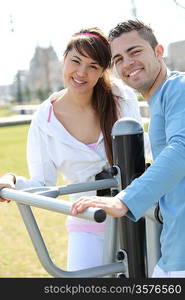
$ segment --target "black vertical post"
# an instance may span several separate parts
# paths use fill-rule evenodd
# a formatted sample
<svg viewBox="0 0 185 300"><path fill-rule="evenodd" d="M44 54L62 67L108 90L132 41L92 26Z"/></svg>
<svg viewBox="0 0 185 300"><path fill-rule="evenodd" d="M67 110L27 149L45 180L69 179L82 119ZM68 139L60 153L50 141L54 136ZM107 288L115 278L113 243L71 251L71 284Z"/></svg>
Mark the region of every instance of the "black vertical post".
<svg viewBox="0 0 185 300"><path fill-rule="evenodd" d="M143 129L140 124L133 119L129 118L122 118L115 123L112 129L113 157L114 161L114 165L117 165L120 169L121 173L122 189L125 189L127 185L131 183L133 179L141 175L145 170L144 145L144 138ZM143 278L147 277L146 257L145 224L145 219L141 218L139 221L135 222L126 217L119 218L120 247L126 251L128 260L128 268L129 278Z"/></svg>

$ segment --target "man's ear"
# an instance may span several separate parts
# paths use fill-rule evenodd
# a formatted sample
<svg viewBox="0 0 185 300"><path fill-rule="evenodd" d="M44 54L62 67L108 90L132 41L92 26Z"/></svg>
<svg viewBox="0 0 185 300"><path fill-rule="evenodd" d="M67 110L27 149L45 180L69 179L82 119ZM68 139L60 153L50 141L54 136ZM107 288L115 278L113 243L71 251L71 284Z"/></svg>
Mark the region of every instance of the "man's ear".
<svg viewBox="0 0 185 300"><path fill-rule="evenodd" d="M155 53L157 57L163 57L164 51L164 49L162 45L158 44L155 48Z"/></svg>

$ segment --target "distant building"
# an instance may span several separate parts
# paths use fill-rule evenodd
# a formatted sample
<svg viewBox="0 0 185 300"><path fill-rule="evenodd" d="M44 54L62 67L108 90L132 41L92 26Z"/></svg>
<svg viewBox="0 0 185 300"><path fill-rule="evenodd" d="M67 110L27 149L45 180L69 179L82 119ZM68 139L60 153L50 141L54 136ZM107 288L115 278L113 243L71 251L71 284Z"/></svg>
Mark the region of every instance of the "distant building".
<svg viewBox="0 0 185 300"><path fill-rule="evenodd" d="M62 67L56 54L52 46L48 47L49 48L36 47L34 55L30 63L30 67L27 80L28 80L28 84L29 88L34 94L36 96L48 96L48 93L52 92L57 91L63 87L62 74Z"/></svg>
<svg viewBox="0 0 185 300"><path fill-rule="evenodd" d="M38 47L35 48L35 52L30 62L29 70L18 70L15 76L14 83L10 85L4 86L0 86L0 97L1 101L17 101L21 103L26 103L32 100L43 100L47 98L51 93L59 90L63 88L62 71L62 65L57 56L57 55L52 46L46 48Z"/></svg>
<svg viewBox="0 0 185 300"><path fill-rule="evenodd" d="M185 41L179 41L169 44L168 49L168 54L166 58L165 57L165 61L169 69L172 70L185 71Z"/></svg>
<svg viewBox="0 0 185 300"><path fill-rule="evenodd" d="M0 101L11 101L15 100L21 102L28 102L31 100L40 99L41 101L47 98L49 94L50 94L63 88L62 71L62 66L52 46L45 48L39 46L35 48L35 52L30 62L29 70L19 70L16 75L14 83L12 85L0 86ZM166 64L170 70L177 70L185 72L185 40L183 41L179 41L169 44L168 49L167 57L164 58Z"/></svg>

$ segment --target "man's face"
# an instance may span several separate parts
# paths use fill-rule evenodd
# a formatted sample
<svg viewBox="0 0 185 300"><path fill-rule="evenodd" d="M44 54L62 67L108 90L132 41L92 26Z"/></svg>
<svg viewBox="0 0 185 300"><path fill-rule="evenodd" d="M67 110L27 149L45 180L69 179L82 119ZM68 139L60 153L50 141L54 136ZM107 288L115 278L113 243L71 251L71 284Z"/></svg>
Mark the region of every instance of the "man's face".
<svg viewBox="0 0 185 300"><path fill-rule="evenodd" d="M148 41L144 40L136 31L132 31L128 33L124 33L120 36L112 41L111 44L112 59L119 76L127 85L137 90L143 94L147 94L154 84L161 69L161 62L163 51L160 45L156 46L155 50L152 48Z"/></svg>

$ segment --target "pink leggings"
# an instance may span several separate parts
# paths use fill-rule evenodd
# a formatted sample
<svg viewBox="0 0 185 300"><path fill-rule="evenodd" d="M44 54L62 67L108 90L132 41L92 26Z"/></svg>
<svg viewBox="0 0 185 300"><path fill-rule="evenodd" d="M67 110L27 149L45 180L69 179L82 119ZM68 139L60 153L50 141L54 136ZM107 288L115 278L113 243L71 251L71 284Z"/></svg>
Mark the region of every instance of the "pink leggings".
<svg viewBox="0 0 185 300"><path fill-rule="evenodd" d="M104 233L98 233L78 232L69 232L68 237L68 248L67 269L69 271L73 271L102 265L103 261L103 251L104 237Z"/></svg>

